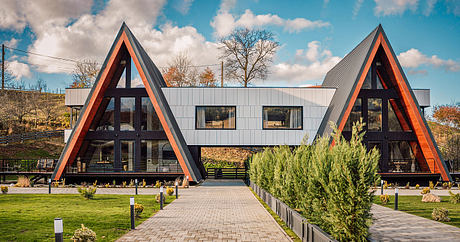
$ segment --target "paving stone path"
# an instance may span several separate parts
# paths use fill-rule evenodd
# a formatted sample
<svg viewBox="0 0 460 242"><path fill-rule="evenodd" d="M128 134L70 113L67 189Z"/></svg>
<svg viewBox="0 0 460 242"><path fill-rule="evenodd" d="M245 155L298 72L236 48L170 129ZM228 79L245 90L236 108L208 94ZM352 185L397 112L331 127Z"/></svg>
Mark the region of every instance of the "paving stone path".
<svg viewBox="0 0 460 242"><path fill-rule="evenodd" d="M145 221L134 230L129 232L117 241L223 241L291 241L289 238L272 217L258 201L243 182L239 181L208 180L200 186L194 189L193 193L185 193L172 203L167 206L152 217Z"/></svg>
<svg viewBox="0 0 460 242"><path fill-rule="evenodd" d="M371 237L371 241L434 241L438 242L443 241L460 241L460 228L438 222L424 218L388 208L374 204L371 210L374 220L374 222L370 229Z"/></svg>

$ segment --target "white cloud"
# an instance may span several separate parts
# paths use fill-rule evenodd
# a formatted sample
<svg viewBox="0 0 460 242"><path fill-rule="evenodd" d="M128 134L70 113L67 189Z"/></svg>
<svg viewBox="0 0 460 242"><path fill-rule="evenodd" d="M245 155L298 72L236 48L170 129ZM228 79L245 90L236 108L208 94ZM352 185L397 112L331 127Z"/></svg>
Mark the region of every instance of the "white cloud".
<svg viewBox="0 0 460 242"><path fill-rule="evenodd" d="M430 57L422 53L417 49L412 48L407 51L403 52L398 55L398 59L402 66L408 68L416 68L422 65L430 65L439 68L445 69L445 71L449 71L456 72L460 71L460 63L453 60L452 59L444 60L435 55L433 55Z"/></svg>
<svg viewBox="0 0 460 242"><path fill-rule="evenodd" d="M429 16L431 13L433 9L435 4L436 4L437 0L427 0L426 3L426 7L423 13L425 16Z"/></svg>
<svg viewBox="0 0 460 242"><path fill-rule="evenodd" d="M417 8L418 2L418 0L374 0L376 4L374 11L377 16L394 15L400 14L398 15L400 15L409 9L414 12Z"/></svg>
<svg viewBox="0 0 460 242"><path fill-rule="evenodd" d="M13 75L16 79L19 79L23 77L31 77L32 75L32 74L28 65L20 62L16 60L13 60L8 62L8 72Z"/></svg>
<svg viewBox="0 0 460 242"><path fill-rule="evenodd" d="M19 41L17 39L13 38L8 41L5 41L4 43L7 47L16 48Z"/></svg>
<svg viewBox="0 0 460 242"><path fill-rule="evenodd" d="M98 13L93 15L87 14L82 15L70 24L64 25L57 25L35 32L36 38L29 48L31 52L80 60L89 59L102 63L109 49L122 22L125 21L131 30L157 66L164 66L178 53L186 53L195 65L217 63L218 47L216 43L206 41L204 37L192 26L179 27L165 24L158 29L154 28L157 18L161 13L166 0L133 0L129 1L121 0L112 0ZM59 62L29 54L28 60L39 72L56 73L70 73L73 68L73 63Z"/></svg>
<svg viewBox="0 0 460 242"><path fill-rule="evenodd" d="M364 0L356 0L355 5L354 4L352 15L353 13L353 18L355 18L359 12L363 3Z"/></svg>
<svg viewBox="0 0 460 242"><path fill-rule="evenodd" d="M271 14L255 15L251 10L247 9L245 11L239 18L235 18L228 10L228 3L224 4L225 0L221 5L221 8L213 19L210 25L214 28L216 37L222 37L226 36L231 33L232 30L239 27L244 27L249 29L268 25L277 26L283 27L284 31L286 31L290 33L294 32L298 32L307 29L312 29L317 28L326 27L330 25L328 22L324 22L320 20L313 21L303 18L288 19L284 19L275 14ZM226 8L222 8L223 5Z"/></svg>
<svg viewBox="0 0 460 242"><path fill-rule="evenodd" d="M342 59L339 57L333 56L330 50L322 49L320 41L313 41L308 43L306 50L301 49L296 51L295 59L292 63L286 62L282 62L274 65L272 74L269 79L274 80L292 82L315 81L321 81L329 70L337 64Z"/></svg>
<svg viewBox="0 0 460 242"><path fill-rule="evenodd" d="M27 25L30 25L34 32L42 30L52 26L69 24L68 23L72 20L85 13L89 13L93 4L93 0L64 0L66 1L48 0L20 1L0 0L0 4L2 7L0 9L0 28L11 29L22 32Z"/></svg>
<svg viewBox="0 0 460 242"><path fill-rule="evenodd" d="M193 0L176 0L175 5L174 3L174 8L183 15L187 14L193 2Z"/></svg>

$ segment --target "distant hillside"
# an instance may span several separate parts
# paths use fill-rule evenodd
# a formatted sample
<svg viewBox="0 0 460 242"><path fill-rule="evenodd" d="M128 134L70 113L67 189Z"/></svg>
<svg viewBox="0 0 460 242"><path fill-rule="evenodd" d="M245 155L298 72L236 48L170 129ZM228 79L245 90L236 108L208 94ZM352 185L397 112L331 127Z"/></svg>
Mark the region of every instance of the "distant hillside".
<svg viewBox="0 0 460 242"><path fill-rule="evenodd" d="M4 135L38 131L62 129L69 127L69 119L70 115L67 108L64 103L65 95L61 94L46 93L37 91L0 90L0 120L0 135Z"/></svg>

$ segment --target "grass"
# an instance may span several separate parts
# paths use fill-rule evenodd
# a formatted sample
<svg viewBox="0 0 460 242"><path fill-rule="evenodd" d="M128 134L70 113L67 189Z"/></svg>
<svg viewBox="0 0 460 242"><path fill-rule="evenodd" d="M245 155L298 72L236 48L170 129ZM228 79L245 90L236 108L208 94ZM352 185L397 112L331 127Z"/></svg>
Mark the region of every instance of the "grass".
<svg viewBox="0 0 460 242"><path fill-rule="evenodd" d="M449 209L449 218L452 220L449 222L443 222L443 223L455 226L460 228L460 204L451 204L449 201L449 196L441 196L442 200L441 203L425 203L421 202L422 196L398 196L398 210L405 212L432 220L431 215L433 208L443 207ZM390 196L390 202L385 205L381 204L379 196L374 196L374 203L390 208L394 209L394 196Z"/></svg>
<svg viewBox="0 0 460 242"><path fill-rule="evenodd" d="M295 232L291 230L281 218L264 202L252 189L253 188L249 188L254 195L263 206L270 214L291 239L296 242L300 242L301 241L299 237L295 234Z"/></svg>
<svg viewBox="0 0 460 242"><path fill-rule="evenodd" d="M96 194L93 200L86 200L79 195L69 194L48 194L44 195L32 194L8 194L4 195L0 195L0 241L54 241L54 218L62 218L64 227L64 238L68 242L76 229L80 228L82 224L96 232L98 241L113 241L129 231L130 227L130 214L129 199L131 195L116 195ZM154 214L159 208L159 203L157 203L154 195L138 195L134 197L136 202L144 205L144 211L140 218L136 219L136 226ZM175 196L168 196L165 203L168 204L174 200Z"/></svg>

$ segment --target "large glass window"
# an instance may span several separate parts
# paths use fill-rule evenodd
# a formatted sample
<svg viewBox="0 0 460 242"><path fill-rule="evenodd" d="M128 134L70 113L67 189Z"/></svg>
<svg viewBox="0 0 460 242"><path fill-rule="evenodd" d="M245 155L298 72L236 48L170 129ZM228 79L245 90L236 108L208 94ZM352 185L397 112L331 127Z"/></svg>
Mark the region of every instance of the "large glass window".
<svg viewBox="0 0 460 242"><path fill-rule="evenodd" d="M390 169L394 172L415 172L416 166L415 157L410 146L409 142L405 141L388 141L389 155L389 163Z"/></svg>
<svg viewBox="0 0 460 242"><path fill-rule="evenodd" d="M371 66L365 78L363 85L362 84L362 89L371 89L372 87L371 80L372 66Z"/></svg>
<svg viewBox="0 0 460 242"><path fill-rule="evenodd" d="M141 130L153 131L154 130L163 130L163 128L160 122L156 113L149 97L142 97L141 102L142 107L141 108Z"/></svg>
<svg viewBox="0 0 460 242"><path fill-rule="evenodd" d="M132 140L123 140L120 142L121 148L121 162L123 171L132 171L136 170L134 168L134 141Z"/></svg>
<svg viewBox="0 0 460 242"><path fill-rule="evenodd" d="M141 152L140 171L151 172L168 172L181 173L182 171L176 157L174 152L168 140L141 140Z"/></svg>
<svg viewBox="0 0 460 242"><path fill-rule="evenodd" d="M115 99L112 97L107 97L103 99L103 100L100 107L100 110L104 110L102 112L98 112L96 118L96 119L100 119L97 126L96 126L95 130L100 131L113 131L114 129L114 119L115 103ZM101 115L103 116L98 116Z"/></svg>
<svg viewBox="0 0 460 242"><path fill-rule="evenodd" d="M361 98L357 98L355 102L354 106L353 106L348 119L343 130L344 131L352 131L352 127L354 123L360 121L360 120L362 116L362 100Z"/></svg>
<svg viewBox="0 0 460 242"><path fill-rule="evenodd" d="M263 129L303 129L302 116L302 107L263 107Z"/></svg>
<svg viewBox="0 0 460 242"><path fill-rule="evenodd" d="M236 129L235 119L236 115L236 106L196 106L196 129Z"/></svg>
<svg viewBox="0 0 460 242"><path fill-rule="evenodd" d="M135 98L133 97L121 97L120 100L121 100L120 115L120 130L123 131L134 131L134 126L135 106Z"/></svg>
<svg viewBox="0 0 460 242"><path fill-rule="evenodd" d="M114 140L92 140L86 141L82 145L84 153L80 154L78 160L80 163L76 165L81 165L80 169L84 172L105 172L114 170Z"/></svg>
<svg viewBox="0 0 460 242"><path fill-rule="evenodd" d="M382 99L378 98L368 98L368 130L371 131L381 131L382 129Z"/></svg>

